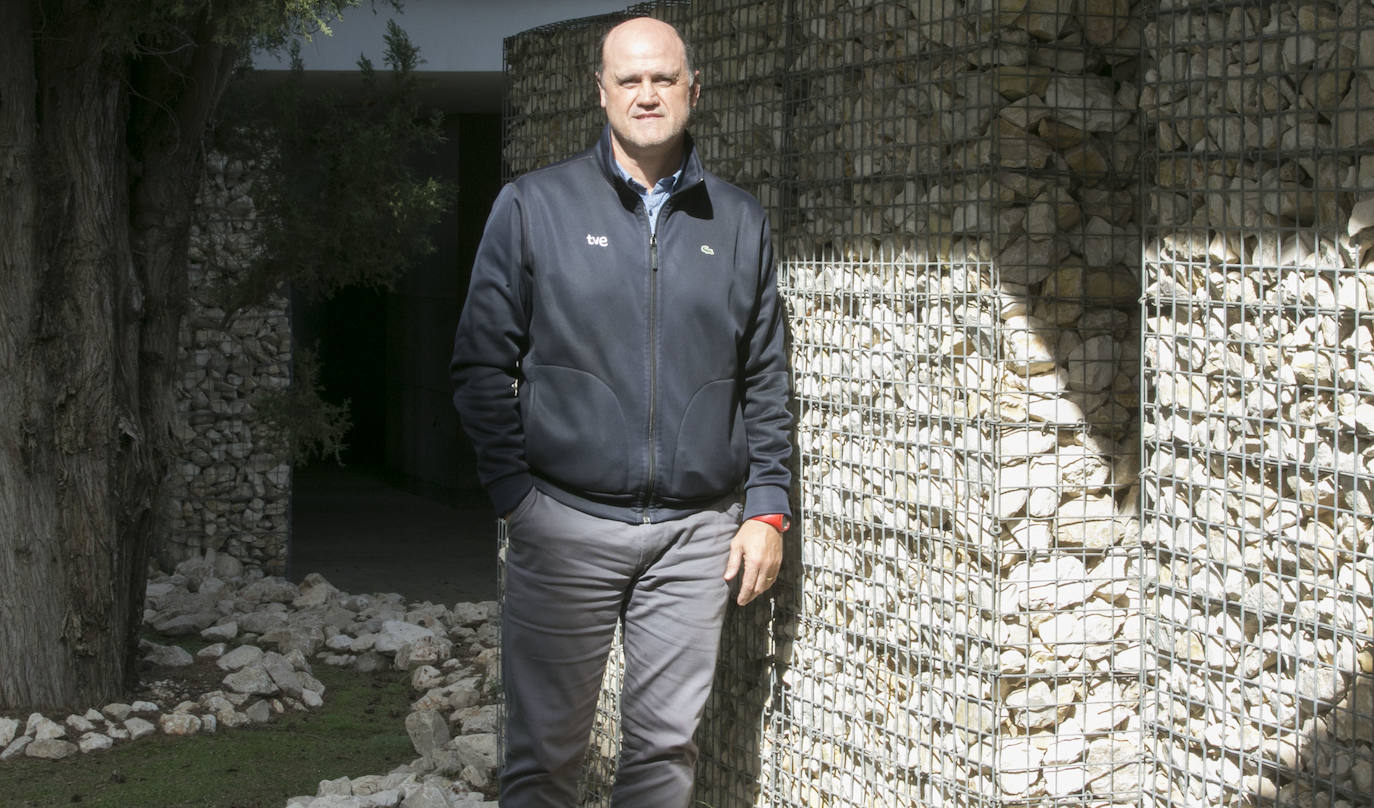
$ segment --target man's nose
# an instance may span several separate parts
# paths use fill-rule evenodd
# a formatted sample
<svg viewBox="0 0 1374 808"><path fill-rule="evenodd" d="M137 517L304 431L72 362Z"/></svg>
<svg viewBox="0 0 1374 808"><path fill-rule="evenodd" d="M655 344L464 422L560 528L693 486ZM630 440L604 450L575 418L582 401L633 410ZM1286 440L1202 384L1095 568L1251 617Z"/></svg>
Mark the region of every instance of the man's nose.
<svg viewBox="0 0 1374 808"><path fill-rule="evenodd" d="M658 104L660 100L657 93L657 89L652 80L646 79L637 86L636 103L647 106Z"/></svg>

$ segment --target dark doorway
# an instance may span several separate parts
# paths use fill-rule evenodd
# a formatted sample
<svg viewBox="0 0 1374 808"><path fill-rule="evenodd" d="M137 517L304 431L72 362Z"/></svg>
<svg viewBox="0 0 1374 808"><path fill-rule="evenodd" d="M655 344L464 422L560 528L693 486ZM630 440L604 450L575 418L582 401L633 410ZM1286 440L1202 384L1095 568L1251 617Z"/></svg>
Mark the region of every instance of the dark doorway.
<svg viewBox="0 0 1374 808"><path fill-rule="evenodd" d="M330 460L294 470L289 575L293 580L315 571L347 591L392 591L433 600L488 599L495 594L496 520L475 477L473 455L451 406L447 368L452 338L467 286L472 259L491 204L501 186L501 116L487 112L446 115L446 142L436 153L420 158L419 169L457 185L456 201L431 236L437 250L390 289L345 289L326 299L292 298L292 327L297 346L317 351L324 398L334 404L348 403L352 424L339 465Z"/></svg>

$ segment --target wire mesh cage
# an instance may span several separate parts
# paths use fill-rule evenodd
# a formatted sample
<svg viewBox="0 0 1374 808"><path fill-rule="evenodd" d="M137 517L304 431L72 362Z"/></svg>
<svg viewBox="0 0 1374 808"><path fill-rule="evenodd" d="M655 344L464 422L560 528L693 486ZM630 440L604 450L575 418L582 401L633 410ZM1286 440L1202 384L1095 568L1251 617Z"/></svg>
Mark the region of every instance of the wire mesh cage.
<svg viewBox="0 0 1374 808"><path fill-rule="evenodd" d="M280 446L279 436L256 409L266 394L287 388L292 374L292 344L286 295L276 294L226 320L222 297L222 283L258 256L260 232L249 189L259 166L212 152L193 215L188 266L189 309L181 327L177 359L181 376L176 395L176 418L170 429L176 459L167 478L171 539L159 552L169 567L190 557L216 551L239 559L247 568L281 576L286 573L292 466Z"/></svg>
<svg viewBox="0 0 1374 808"><path fill-rule="evenodd" d="M1148 796L1155 805L1367 805L1374 785L1374 691L1371 618L1374 391L1370 256L1374 202L1374 83L1374 8L1366 3L1163 3L1151 13L1145 39L1152 66L1142 102L1156 144L1150 171L1152 230L1146 243L1144 461L1144 512L1153 603L1149 629L1156 650L1146 716L1155 769Z"/></svg>
<svg viewBox="0 0 1374 808"><path fill-rule="evenodd" d="M713 806L1139 805L1354 804L1374 787L1370 529L1374 282L1367 270L1374 223L1374 104L1366 61L1374 58L1374 10L1365 3L1156 4L1123 0L995 0L720 2L637 7L676 23L695 44L706 90L692 130L709 168L760 196L773 220L781 288L789 307L798 457L797 518L776 598L730 616L715 690L699 735L698 800ZM614 767L614 700L605 697L584 804L601 804ZM596 36L575 24L566 38L541 30L546 48L594 47ZM590 143L601 122L592 128L539 153L562 156ZM528 131L507 149L522 156L549 133ZM568 105L545 114L580 121Z"/></svg>

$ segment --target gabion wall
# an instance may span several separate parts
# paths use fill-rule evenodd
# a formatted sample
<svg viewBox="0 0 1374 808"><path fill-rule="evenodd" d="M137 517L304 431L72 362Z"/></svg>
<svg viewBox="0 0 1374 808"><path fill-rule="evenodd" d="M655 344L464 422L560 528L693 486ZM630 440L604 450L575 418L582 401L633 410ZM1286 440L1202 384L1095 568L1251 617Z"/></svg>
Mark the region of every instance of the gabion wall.
<svg viewBox="0 0 1374 808"><path fill-rule="evenodd" d="M1156 224L1145 243L1145 378L1143 494L1153 660L1144 714L1155 804L1175 806L1251 804L1362 806L1374 799L1374 585L1374 281L1370 250L1374 231L1374 4L1302 2L1164 4L1150 14L1144 37L1152 66L1140 106L1158 145L1145 177Z"/></svg>
<svg viewBox="0 0 1374 808"><path fill-rule="evenodd" d="M291 469L253 410L253 400L260 391L284 389L290 382L291 336L286 298L278 295L265 305L242 311L227 322L213 295L225 271L247 264L257 249L254 205L250 196L251 166L220 154L210 154L191 232L189 277L190 307L182 329L179 357L183 373L173 431L179 447L168 484L172 503L170 545L159 549L159 558L167 565L212 551L235 558L246 568L279 575L286 572Z"/></svg>
<svg viewBox="0 0 1374 808"><path fill-rule="evenodd" d="M1357 273L1374 218L1368 150L1374 104L1358 59L1374 59L1374 7L1229 3L1214 13L1112 0L1000 0L711 2L633 8L675 22L695 44L705 88L693 129L709 168L760 196L774 221L781 282L790 307L799 458L798 522L775 599L731 613L716 690L701 732L698 799L710 806L1246 805L1276 793L1293 806L1369 793L1374 697L1370 674L1370 430L1374 428L1373 276ZM587 147L602 127L590 73L605 17L508 38L507 172L516 174ZM603 805L614 766L617 660L613 659L584 785L584 805Z"/></svg>

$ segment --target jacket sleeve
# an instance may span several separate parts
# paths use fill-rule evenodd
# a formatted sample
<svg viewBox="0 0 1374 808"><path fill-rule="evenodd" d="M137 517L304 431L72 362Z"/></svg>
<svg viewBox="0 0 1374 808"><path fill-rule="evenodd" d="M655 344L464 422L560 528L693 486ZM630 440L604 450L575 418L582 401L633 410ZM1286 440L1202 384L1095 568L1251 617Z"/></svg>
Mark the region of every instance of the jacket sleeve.
<svg viewBox="0 0 1374 808"><path fill-rule="evenodd" d="M757 293L750 330L746 335L742 401L750 462L745 488L743 519L762 514L779 513L792 517L789 499L791 480L791 413L789 407L789 377L784 310L778 290L768 225L765 218L760 227L759 265L756 269Z"/></svg>
<svg viewBox="0 0 1374 808"><path fill-rule="evenodd" d="M524 433L514 386L520 377L519 364L527 348L530 304L530 275L523 213L517 188L509 183L498 193L475 257L469 288L457 328L450 368L454 404L464 429L475 449L477 474L499 515L508 514L534 485L525 456Z"/></svg>

